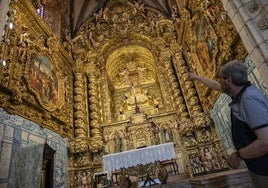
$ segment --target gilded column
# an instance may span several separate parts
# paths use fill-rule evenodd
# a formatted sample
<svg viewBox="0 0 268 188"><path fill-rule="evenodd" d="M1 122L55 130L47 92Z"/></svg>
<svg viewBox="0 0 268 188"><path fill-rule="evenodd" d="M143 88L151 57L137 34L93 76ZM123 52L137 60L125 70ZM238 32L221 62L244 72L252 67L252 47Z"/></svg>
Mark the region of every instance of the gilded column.
<svg viewBox="0 0 268 188"><path fill-rule="evenodd" d="M162 94L164 102L165 109L168 110L171 108L172 108L171 99L170 100L171 96L170 91L168 85L166 84L167 80L165 72L165 68L162 63L160 63L156 66L158 70L158 77L160 85L160 87Z"/></svg>
<svg viewBox="0 0 268 188"><path fill-rule="evenodd" d="M176 57L176 61L174 61L174 63L177 69L178 73L179 80L182 87L182 89L186 103L188 110L191 116L201 113L202 108L201 108L199 100L197 96L196 91L192 82L188 79L188 75L187 73L188 69L184 59L183 60L181 52L179 52L174 56ZM182 106L178 109L182 110L186 107Z"/></svg>
<svg viewBox="0 0 268 188"><path fill-rule="evenodd" d="M88 128L86 122L86 116L85 111L86 113L86 108L84 100L86 98L85 93L85 82L83 73L79 72L75 74L74 91L74 115L75 133L75 137L84 138L88 137Z"/></svg>
<svg viewBox="0 0 268 188"><path fill-rule="evenodd" d="M112 102L111 91L107 76L107 74L103 74L102 78L101 79L100 89L102 94L101 99L102 104L101 113L102 115L101 122L110 123L112 120Z"/></svg>
<svg viewBox="0 0 268 188"><path fill-rule="evenodd" d="M99 110L100 108L100 94L98 84L98 80L96 75L94 74L88 74L88 91L89 109L90 125L91 131L90 133L92 137L92 140L97 141L101 140L102 138L101 127L100 129L101 115Z"/></svg>
<svg viewBox="0 0 268 188"><path fill-rule="evenodd" d="M181 93L180 87L178 83L178 79L176 77L174 68L172 62L173 61L172 57L170 58L168 58L164 65L165 65L166 75L167 73L167 78L169 85L170 90L172 98L173 104L174 109L178 109L181 104L183 103L183 99Z"/></svg>

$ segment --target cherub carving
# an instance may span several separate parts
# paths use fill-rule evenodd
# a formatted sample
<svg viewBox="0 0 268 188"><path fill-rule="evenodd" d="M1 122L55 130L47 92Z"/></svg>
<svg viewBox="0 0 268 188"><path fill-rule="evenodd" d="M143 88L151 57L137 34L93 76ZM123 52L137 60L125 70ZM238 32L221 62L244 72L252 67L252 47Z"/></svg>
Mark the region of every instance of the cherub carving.
<svg viewBox="0 0 268 188"><path fill-rule="evenodd" d="M84 171L80 174L79 175L79 182L80 186L78 187L85 188L89 188L91 184L90 174L87 173L89 172Z"/></svg>
<svg viewBox="0 0 268 188"><path fill-rule="evenodd" d="M22 28L22 32L19 36L19 39L17 45L18 51L18 55L21 59L22 58L26 55L26 50L28 46L29 45L33 43L33 42L28 31L28 28L24 27Z"/></svg>
<svg viewBox="0 0 268 188"><path fill-rule="evenodd" d="M139 4L138 2L134 1L133 0L134 5L136 9L136 10L144 12L144 4L142 3Z"/></svg>
<svg viewBox="0 0 268 188"><path fill-rule="evenodd" d="M102 7L97 13L94 13L96 23L101 17L102 19L103 15L104 12Z"/></svg>

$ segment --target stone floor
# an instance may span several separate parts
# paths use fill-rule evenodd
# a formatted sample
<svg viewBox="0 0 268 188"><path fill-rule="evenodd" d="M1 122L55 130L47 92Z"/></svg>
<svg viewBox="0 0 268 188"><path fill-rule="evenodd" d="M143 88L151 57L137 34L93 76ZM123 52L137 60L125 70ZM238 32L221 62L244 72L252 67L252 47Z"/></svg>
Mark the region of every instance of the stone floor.
<svg viewBox="0 0 268 188"><path fill-rule="evenodd" d="M167 184L158 184L149 186L149 185L145 187L160 188L253 188L249 174L247 170L245 169L240 169L238 170L230 170L201 176L190 178L188 177L184 174L174 175L170 175L168 179ZM139 188L138 183L133 183L131 188ZM119 188L119 186L113 186L113 188Z"/></svg>

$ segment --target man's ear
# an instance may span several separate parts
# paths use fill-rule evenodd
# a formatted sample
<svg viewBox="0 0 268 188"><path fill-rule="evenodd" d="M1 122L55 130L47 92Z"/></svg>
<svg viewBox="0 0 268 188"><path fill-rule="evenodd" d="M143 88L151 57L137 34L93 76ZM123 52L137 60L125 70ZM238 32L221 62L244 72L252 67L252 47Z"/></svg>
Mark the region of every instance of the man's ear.
<svg viewBox="0 0 268 188"><path fill-rule="evenodd" d="M228 76L226 80L226 82L230 83L234 83L232 81L232 77L230 76Z"/></svg>

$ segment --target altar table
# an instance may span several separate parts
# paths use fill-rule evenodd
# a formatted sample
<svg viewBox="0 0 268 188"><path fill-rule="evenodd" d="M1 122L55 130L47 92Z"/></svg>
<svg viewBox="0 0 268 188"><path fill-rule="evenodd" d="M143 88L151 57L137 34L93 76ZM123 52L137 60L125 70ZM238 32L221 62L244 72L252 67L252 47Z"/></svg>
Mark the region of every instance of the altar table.
<svg viewBox="0 0 268 188"><path fill-rule="evenodd" d="M105 155L103 157L103 170L106 171L111 172L117 170L121 168L126 168L138 165L139 164L146 165L144 164L152 163L156 161L161 161L173 159L175 158L174 145L173 141L169 143L155 145L137 149L130 150L122 152Z"/></svg>

